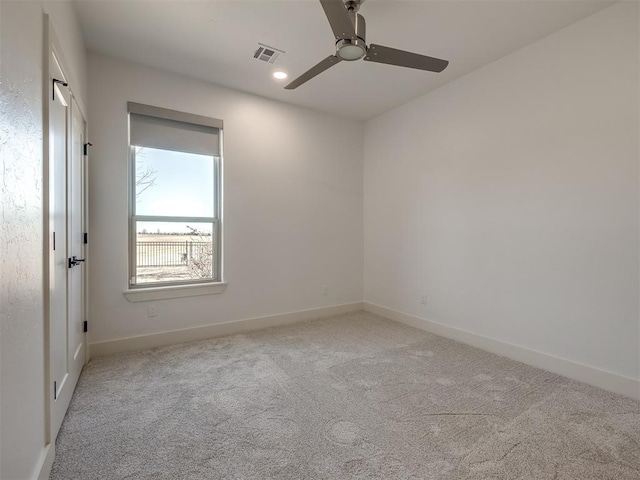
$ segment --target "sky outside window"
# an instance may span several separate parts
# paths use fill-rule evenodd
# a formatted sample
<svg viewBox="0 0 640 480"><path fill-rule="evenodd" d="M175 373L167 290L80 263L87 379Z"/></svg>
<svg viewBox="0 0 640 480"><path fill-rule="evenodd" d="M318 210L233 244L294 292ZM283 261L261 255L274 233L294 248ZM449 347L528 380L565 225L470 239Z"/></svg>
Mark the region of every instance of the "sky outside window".
<svg viewBox="0 0 640 480"><path fill-rule="evenodd" d="M150 148L136 147L136 175L138 179L143 172L148 173L147 184L136 184L136 215L147 216L177 216L214 217L214 157L210 156ZM174 224L145 222L145 227L154 233L160 228L162 233L188 233L183 223Z"/></svg>

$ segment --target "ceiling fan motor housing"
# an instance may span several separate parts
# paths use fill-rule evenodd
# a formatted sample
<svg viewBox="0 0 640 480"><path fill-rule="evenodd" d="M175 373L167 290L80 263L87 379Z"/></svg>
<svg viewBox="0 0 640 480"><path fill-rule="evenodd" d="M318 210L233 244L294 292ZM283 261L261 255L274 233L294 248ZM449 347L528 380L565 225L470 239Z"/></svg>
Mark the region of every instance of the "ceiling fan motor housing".
<svg viewBox="0 0 640 480"><path fill-rule="evenodd" d="M367 51L366 40L366 25L364 17L350 10L349 14L353 22L356 35L356 37L338 39L336 43L336 55L346 61L353 61L358 60L365 56Z"/></svg>

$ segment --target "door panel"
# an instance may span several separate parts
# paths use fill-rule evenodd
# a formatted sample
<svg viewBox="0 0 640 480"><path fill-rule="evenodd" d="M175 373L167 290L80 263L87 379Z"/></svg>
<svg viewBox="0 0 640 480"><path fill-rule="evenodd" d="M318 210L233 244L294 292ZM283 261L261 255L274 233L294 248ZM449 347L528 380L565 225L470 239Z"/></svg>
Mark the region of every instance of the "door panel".
<svg viewBox="0 0 640 480"><path fill-rule="evenodd" d="M49 97L49 129L50 193L50 226L52 234L52 247L50 269L50 317L49 332L50 354L50 377L53 401L51 410L52 432L54 439L64 415L58 400L64 391L68 373L67 316L68 307L67 290L67 188L67 146L70 96L67 89L53 82L53 78L65 79L54 56L51 57L51 79L52 93Z"/></svg>
<svg viewBox="0 0 640 480"><path fill-rule="evenodd" d="M84 161L83 149L85 125L76 102L72 99L72 117L70 167L68 173L68 234L69 256L85 260L84 241ZM85 263L81 262L69 270L69 287L68 291L69 305L69 332L70 362L80 362L80 367L84 361L84 337L83 326L85 306L84 301L84 273L86 269ZM76 364L74 372L80 373Z"/></svg>

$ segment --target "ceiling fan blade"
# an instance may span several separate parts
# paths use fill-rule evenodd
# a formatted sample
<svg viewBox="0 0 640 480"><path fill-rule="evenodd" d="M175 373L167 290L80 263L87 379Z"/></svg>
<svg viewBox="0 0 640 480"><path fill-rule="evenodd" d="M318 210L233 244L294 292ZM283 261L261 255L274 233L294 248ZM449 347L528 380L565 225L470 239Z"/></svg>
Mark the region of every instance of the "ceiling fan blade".
<svg viewBox="0 0 640 480"><path fill-rule="evenodd" d="M316 76L323 72L332 66L340 62L341 60L340 58L334 55L331 55L320 62L297 78L285 87L285 89L294 89L305 83Z"/></svg>
<svg viewBox="0 0 640 480"><path fill-rule="evenodd" d="M356 38L356 34L353 22L342 0L319 0L324 10L333 32L336 39L351 38Z"/></svg>
<svg viewBox="0 0 640 480"><path fill-rule="evenodd" d="M396 49L379 45L371 44L364 59L366 61L387 64L412 68L435 72L441 72L448 66L449 62L445 60Z"/></svg>

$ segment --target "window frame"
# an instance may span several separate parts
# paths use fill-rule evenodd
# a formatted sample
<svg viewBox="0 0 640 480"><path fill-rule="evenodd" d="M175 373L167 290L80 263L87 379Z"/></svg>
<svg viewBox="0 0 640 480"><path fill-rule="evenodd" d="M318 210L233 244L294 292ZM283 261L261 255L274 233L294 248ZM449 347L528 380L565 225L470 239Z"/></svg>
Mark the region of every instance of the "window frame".
<svg viewBox="0 0 640 480"><path fill-rule="evenodd" d="M199 287L224 284L223 278L223 228L222 224L223 204L223 120L151 106L132 102L128 102L127 120L128 130L128 161L129 171L128 180L129 186L128 227L128 287L129 291L165 290L174 288ZM131 114L142 115L182 123L214 128L218 130L218 152L211 152L214 161L213 174L213 217L142 215L136 215L136 146L131 145ZM182 280L158 281L141 283L137 283L137 222L156 222L183 223L188 222L212 224L212 276L207 278ZM182 150L175 150L179 152L189 153Z"/></svg>

